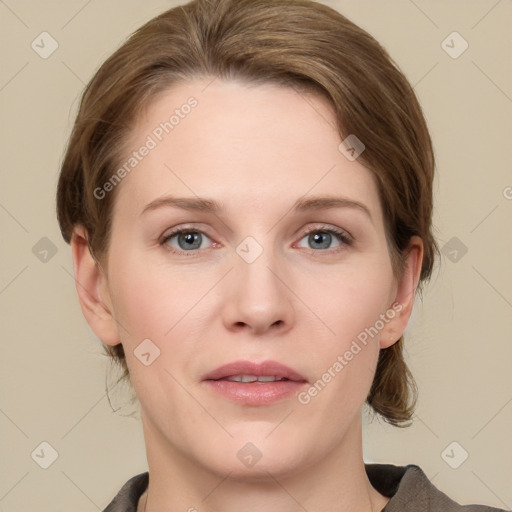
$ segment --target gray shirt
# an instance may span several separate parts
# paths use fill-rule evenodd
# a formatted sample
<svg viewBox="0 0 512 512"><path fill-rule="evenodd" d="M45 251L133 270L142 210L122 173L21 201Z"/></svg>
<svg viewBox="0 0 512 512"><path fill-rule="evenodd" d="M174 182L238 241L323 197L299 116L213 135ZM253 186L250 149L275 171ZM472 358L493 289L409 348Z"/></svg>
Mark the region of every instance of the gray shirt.
<svg viewBox="0 0 512 512"><path fill-rule="evenodd" d="M419 466L414 465L398 466L387 464L365 464L366 473L373 487L384 496L391 498L387 504L381 512L505 512L505 510L477 504L461 505L452 500L434 486ZM149 475L147 471L129 479L112 501L103 512L136 512L138 501L140 497L147 488L149 480Z"/></svg>

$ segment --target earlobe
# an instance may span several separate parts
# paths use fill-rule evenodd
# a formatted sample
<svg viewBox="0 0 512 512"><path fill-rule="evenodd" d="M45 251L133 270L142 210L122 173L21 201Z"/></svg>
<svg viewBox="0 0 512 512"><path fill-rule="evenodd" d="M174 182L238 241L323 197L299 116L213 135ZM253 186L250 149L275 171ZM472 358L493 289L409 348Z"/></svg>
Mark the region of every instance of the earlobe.
<svg viewBox="0 0 512 512"><path fill-rule="evenodd" d="M423 258L423 244L421 239L417 236L413 236L410 241L407 251L402 274L398 280L396 295L391 308L394 312L393 317L387 325L381 334L380 343L380 348L387 348L400 339L404 332L411 316L417 289L420 277Z"/></svg>
<svg viewBox="0 0 512 512"><path fill-rule="evenodd" d="M75 283L82 311L89 325L98 338L105 343L113 346L120 343L120 339L117 325L112 313L112 308L106 285L106 278L98 263L93 257L89 249L86 230L81 226L76 226L73 231L71 242L72 254L74 267Z"/></svg>

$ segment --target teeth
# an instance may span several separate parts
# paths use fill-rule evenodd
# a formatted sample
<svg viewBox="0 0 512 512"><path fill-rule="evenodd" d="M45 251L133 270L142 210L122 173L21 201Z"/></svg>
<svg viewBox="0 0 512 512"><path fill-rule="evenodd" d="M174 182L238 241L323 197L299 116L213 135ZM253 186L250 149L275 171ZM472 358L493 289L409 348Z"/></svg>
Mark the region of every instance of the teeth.
<svg viewBox="0 0 512 512"><path fill-rule="evenodd" d="M265 376L243 375L238 375L234 376L227 377L228 382L229 381L246 383L259 382L271 382L285 380L274 376Z"/></svg>
<svg viewBox="0 0 512 512"><path fill-rule="evenodd" d="M284 380L275 376L261 376L257 378L259 382L270 382Z"/></svg>

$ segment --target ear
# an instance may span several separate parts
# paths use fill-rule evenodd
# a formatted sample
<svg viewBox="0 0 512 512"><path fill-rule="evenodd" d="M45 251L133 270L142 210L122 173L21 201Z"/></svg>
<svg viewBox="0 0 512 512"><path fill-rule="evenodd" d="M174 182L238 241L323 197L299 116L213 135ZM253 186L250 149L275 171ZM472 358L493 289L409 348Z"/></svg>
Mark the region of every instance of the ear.
<svg viewBox="0 0 512 512"><path fill-rule="evenodd" d="M414 301L420 277L423 258L423 243L420 237L412 236L406 252L406 257L404 263L403 273L399 278L397 284L396 295L386 314L388 318L392 316L381 332L380 343L380 348L387 348L399 340L406 328L413 310Z"/></svg>
<svg viewBox="0 0 512 512"><path fill-rule="evenodd" d="M102 269L90 252L87 241L87 232L83 226L75 226L71 240L71 244L75 278L75 283L82 311L89 325L98 338L106 344L114 346L121 342L116 322L112 313L112 307L107 285L107 280Z"/></svg>

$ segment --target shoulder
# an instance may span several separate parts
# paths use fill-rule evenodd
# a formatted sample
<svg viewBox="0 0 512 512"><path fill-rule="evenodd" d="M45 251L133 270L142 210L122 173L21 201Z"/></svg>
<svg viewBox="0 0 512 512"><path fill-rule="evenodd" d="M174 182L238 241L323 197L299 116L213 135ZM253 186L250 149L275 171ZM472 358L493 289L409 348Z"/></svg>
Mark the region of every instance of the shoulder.
<svg viewBox="0 0 512 512"><path fill-rule="evenodd" d="M478 504L461 505L451 499L433 485L420 467L416 465L398 466L387 464L365 464L366 473L373 487L379 492L390 499L382 512L506 512L505 509L500 509ZM138 500L147 488L150 475L146 472L134 476L126 482L115 497L103 512L136 512Z"/></svg>
<svg viewBox="0 0 512 512"><path fill-rule="evenodd" d="M149 480L149 473L145 472L137 475L131 478L126 482L103 512L136 512L138 501L140 497L147 488Z"/></svg>
<svg viewBox="0 0 512 512"><path fill-rule="evenodd" d="M420 467L416 465L398 466L387 464L364 464L369 479L373 487L383 495L391 498L382 512L505 512L504 509L500 509L478 504L460 505L434 486Z"/></svg>

